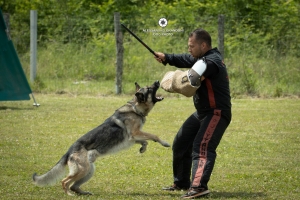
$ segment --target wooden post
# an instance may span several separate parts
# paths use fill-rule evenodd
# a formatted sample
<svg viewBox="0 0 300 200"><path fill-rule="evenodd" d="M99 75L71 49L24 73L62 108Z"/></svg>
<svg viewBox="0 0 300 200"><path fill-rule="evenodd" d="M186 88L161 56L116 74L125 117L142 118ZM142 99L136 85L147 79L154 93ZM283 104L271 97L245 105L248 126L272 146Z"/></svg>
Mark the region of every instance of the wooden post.
<svg viewBox="0 0 300 200"><path fill-rule="evenodd" d="M225 19L224 14L223 16L222 14L218 16L218 48L224 60L225 57L224 48L224 33Z"/></svg>
<svg viewBox="0 0 300 200"><path fill-rule="evenodd" d="M123 65L123 54L124 50L123 45L123 35L121 30L120 21L120 15L117 11L115 14L114 12L114 25L115 29L114 30L116 42L116 54L117 58L116 63L116 94L121 94L122 92L122 83Z"/></svg>
<svg viewBox="0 0 300 200"><path fill-rule="evenodd" d="M37 11L35 10L31 10L30 13L30 79L33 83L36 77L37 65Z"/></svg>

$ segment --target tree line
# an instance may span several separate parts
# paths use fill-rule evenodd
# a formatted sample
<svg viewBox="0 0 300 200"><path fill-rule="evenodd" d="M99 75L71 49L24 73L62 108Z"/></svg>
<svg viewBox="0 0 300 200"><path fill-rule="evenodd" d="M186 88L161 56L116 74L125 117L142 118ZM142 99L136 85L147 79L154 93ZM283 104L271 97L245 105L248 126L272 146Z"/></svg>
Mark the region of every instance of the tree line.
<svg viewBox="0 0 300 200"><path fill-rule="evenodd" d="M159 17L163 17L167 18L170 27L179 28L191 31L197 27L201 26L210 27L216 25L212 23L212 18L216 18L220 14L224 14L226 18L226 43L232 51L237 50L241 44L245 39L245 32L249 33L246 40L254 45L258 44L271 45L281 57L288 54L299 57L300 41L300 3L296 0L226 0L217 1L203 0L127 0L123 1L119 0L49 0L45 1L35 0L0 0L0 6L3 13L9 13L11 21L11 32L13 37L23 36L18 48L19 51L28 51L29 37L29 14L30 10L38 10L38 32L40 45L46 45L47 42L56 41L63 43L75 42L79 43L92 42L102 35L107 33L114 34L113 21L113 16L114 12L119 12L123 23L128 24L131 29L135 32L140 27L151 26L155 26ZM181 37L187 37L182 34Z"/></svg>

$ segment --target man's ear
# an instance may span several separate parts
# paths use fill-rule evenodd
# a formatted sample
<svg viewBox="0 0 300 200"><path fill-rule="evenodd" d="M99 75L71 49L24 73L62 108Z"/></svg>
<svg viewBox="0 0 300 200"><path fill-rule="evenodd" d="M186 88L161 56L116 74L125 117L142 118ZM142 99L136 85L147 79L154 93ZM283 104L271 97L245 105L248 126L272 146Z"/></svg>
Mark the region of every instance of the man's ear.
<svg viewBox="0 0 300 200"><path fill-rule="evenodd" d="M136 90L136 92L141 88L137 82L135 82Z"/></svg>
<svg viewBox="0 0 300 200"><path fill-rule="evenodd" d="M135 95L137 98L138 102L144 102L145 101L145 97L143 93L141 92L136 92Z"/></svg>

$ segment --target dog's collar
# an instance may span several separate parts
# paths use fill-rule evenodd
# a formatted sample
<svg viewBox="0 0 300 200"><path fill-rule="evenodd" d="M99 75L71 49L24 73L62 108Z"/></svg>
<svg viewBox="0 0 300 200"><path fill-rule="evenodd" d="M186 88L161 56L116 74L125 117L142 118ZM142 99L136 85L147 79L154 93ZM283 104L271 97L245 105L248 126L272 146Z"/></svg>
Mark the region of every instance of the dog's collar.
<svg viewBox="0 0 300 200"><path fill-rule="evenodd" d="M143 118L145 117L145 115L137 111L136 106L132 104L133 109L135 113Z"/></svg>
<svg viewBox="0 0 300 200"><path fill-rule="evenodd" d="M145 115L142 113L138 112L137 108L136 110L135 102L131 101L127 102L129 104L132 106L134 113L135 113L141 117L142 117L143 121L144 121L144 120L146 116L147 115Z"/></svg>
<svg viewBox="0 0 300 200"><path fill-rule="evenodd" d="M134 103L130 103L133 109L134 113L141 117L143 120L144 122L145 120L146 115L145 117L145 115L139 112L138 111L136 108L135 104Z"/></svg>

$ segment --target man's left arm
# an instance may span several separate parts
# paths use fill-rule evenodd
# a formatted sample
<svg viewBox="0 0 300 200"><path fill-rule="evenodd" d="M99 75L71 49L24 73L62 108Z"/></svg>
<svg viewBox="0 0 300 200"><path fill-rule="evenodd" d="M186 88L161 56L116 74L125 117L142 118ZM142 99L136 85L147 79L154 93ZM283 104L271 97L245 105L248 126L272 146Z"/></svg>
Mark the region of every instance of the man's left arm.
<svg viewBox="0 0 300 200"><path fill-rule="evenodd" d="M198 60L189 54L165 54L165 59L164 63L168 63L169 65L174 66L178 68L191 68L194 64Z"/></svg>
<svg viewBox="0 0 300 200"><path fill-rule="evenodd" d="M201 77L201 81L202 81L206 78L208 78L212 76L217 74L218 72L218 68L216 64L211 61L207 60L207 67L205 71L202 75Z"/></svg>

